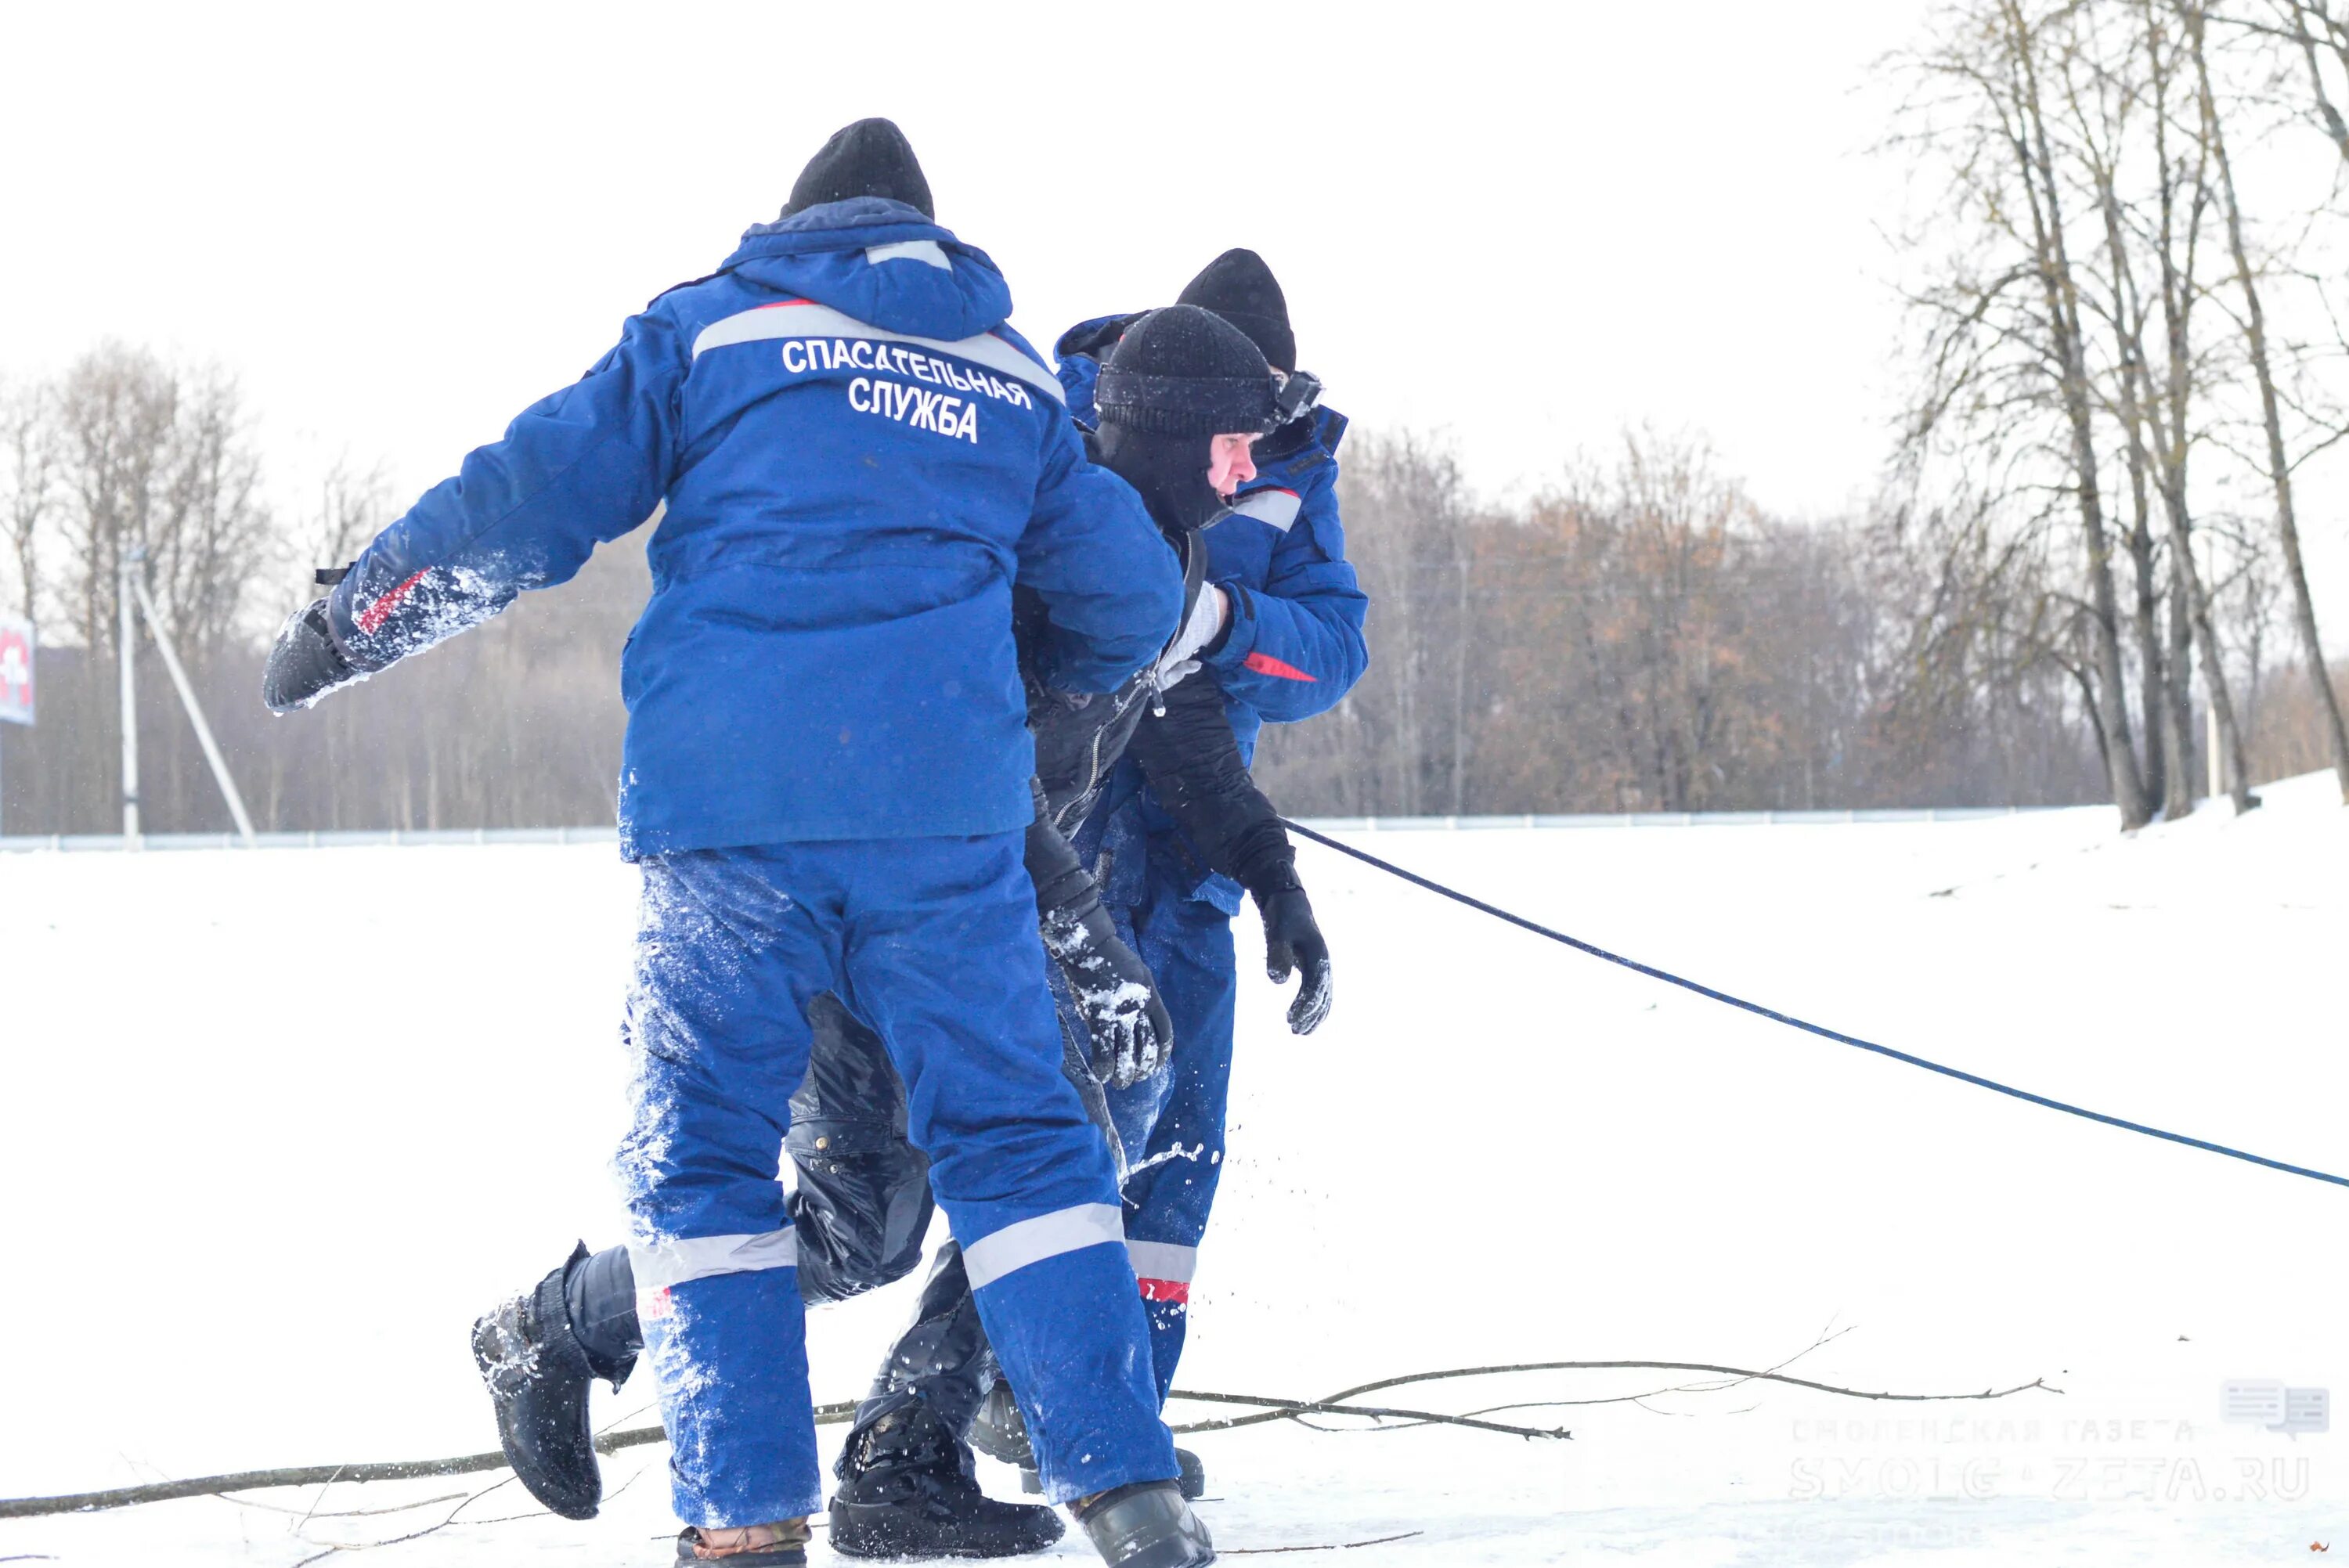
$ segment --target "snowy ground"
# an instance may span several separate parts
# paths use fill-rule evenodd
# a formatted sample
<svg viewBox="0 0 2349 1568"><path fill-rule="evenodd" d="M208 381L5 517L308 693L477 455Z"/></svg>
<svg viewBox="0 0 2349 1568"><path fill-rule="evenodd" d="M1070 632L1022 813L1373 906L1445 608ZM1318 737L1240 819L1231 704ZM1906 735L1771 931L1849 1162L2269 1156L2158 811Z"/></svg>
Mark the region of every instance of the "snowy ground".
<svg viewBox="0 0 2349 1568"><path fill-rule="evenodd" d="M1839 1331L1794 1370L1857 1388L1956 1392L2044 1379L2061 1388L1985 1404L1883 1405L1760 1385L1500 1416L1573 1428L1572 1442L1536 1443L1453 1429L1334 1433L1283 1426L1197 1439L1213 1480L1206 1515L1227 1552L1411 1538L1343 1553L1354 1564L2272 1563L2349 1536L2349 1430L2294 1439L2220 1420L2221 1382L2256 1377L2349 1391L2349 1192L2075 1120L1748 1018L1542 943L1309 846L1300 854L1339 960L1338 1009L1321 1036L1293 1041L1261 982L1244 992L1233 1156L1202 1269L1185 1387L1306 1398L1394 1373L1505 1361L1623 1358L1771 1366ZM551 1267L572 1239L620 1233L605 1161L620 1114L615 1022L632 881L607 846L0 856L0 1189L8 1194L0 1315L0 1497L255 1467L466 1453L494 1443L463 1340L475 1311ZM2324 1169L2347 1171L2349 816L2311 779L2240 822L2211 813L2123 841L2100 810L1943 824L1361 834L1357 842L1564 928L1843 1028L2058 1096ZM292 1564L429 1525L497 1477L206 1498L92 1516L0 1522L0 1561ZM587 1526L535 1517L510 1483L427 1538L381 1548L383 1565L666 1563L663 1449L611 1460L622 1494ZM852 1397L909 1303L910 1284L812 1318L818 1397ZM1433 1385L1387 1398L1451 1410L1659 1390L1673 1376L1574 1374ZM635 1425L648 1394L634 1385L603 1411Z"/></svg>

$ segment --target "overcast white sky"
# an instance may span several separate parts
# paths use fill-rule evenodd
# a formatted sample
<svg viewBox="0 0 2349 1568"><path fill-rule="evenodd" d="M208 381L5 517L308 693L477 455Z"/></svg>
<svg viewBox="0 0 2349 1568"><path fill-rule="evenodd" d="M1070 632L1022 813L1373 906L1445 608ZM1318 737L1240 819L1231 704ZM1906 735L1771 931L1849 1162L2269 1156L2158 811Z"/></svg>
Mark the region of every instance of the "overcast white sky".
<svg viewBox="0 0 2349 1568"><path fill-rule="evenodd" d="M1286 284L1305 363L1363 426L1446 430L1486 493L1539 486L1577 446L1603 450L1627 424L1702 428L1768 505L1828 513L1869 486L1884 449L1892 328L1880 221L1897 196L1897 172L1864 153L1881 122L1868 63L1909 36L1919 0L1688 0L1675 5L1326 6L888 5L9 6L0 27L0 376L45 373L108 335L219 362L242 376L285 487L339 452L388 462L405 500L596 357L646 298L716 265L748 224L773 217L803 159L839 124L869 113L896 118L926 162L943 222L994 254L1013 284L1017 325L1041 347L1081 316L1164 303L1207 258L1235 243L1263 252Z"/></svg>

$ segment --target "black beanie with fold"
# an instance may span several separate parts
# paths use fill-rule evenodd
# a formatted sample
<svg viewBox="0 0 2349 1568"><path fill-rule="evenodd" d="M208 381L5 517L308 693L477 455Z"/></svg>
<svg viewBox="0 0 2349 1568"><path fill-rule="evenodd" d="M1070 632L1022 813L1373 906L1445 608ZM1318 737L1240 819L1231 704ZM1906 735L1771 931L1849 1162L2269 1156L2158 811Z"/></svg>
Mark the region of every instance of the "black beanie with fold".
<svg viewBox="0 0 2349 1568"><path fill-rule="evenodd" d="M1195 305L1214 313L1243 332L1264 356L1269 365L1285 372L1298 369L1297 349L1283 292L1268 266L1256 252L1234 247L1215 259L1183 289L1177 303Z"/></svg>
<svg viewBox="0 0 2349 1568"><path fill-rule="evenodd" d="M926 217L936 218L929 186L907 139L892 120L872 117L852 123L833 134L802 169L781 215L786 218L820 204L864 196L884 197L911 205Z"/></svg>
<svg viewBox="0 0 2349 1568"><path fill-rule="evenodd" d="M1096 459L1135 487L1163 530L1181 533L1215 521L1226 507L1207 480L1215 435L1266 432L1278 418L1272 375L1262 356L1238 329L1199 307L1178 304L1152 312L1127 328L1100 372L1095 393L1100 417Z"/></svg>
<svg viewBox="0 0 2349 1568"><path fill-rule="evenodd" d="M1278 417L1271 370L1262 355L1239 329L1203 308L1180 304L1151 312L1125 331L1100 371L1094 397L1102 423L1174 436L1207 436L1221 433L1259 433L1270 430Z"/></svg>

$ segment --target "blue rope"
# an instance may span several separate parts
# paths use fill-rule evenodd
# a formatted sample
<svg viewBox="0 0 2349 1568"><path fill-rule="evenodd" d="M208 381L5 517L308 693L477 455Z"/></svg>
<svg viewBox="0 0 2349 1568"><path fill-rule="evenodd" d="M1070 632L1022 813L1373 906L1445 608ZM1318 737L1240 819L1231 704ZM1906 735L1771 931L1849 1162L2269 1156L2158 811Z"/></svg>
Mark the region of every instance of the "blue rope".
<svg viewBox="0 0 2349 1568"><path fill-rule="evenodd" d="M2312 1180L2349 1187L2349 1178L2290 1163L2197 1138L2158 1129L2037 1094L1809 1022L1605 949L1543 925L1420 875L1285 818L1288 830L1314 842L1385 872L1413 884L1589 955L1792 1028L1884 1057L2033 1104L2130 1131L2219 1154Z"/></svg>

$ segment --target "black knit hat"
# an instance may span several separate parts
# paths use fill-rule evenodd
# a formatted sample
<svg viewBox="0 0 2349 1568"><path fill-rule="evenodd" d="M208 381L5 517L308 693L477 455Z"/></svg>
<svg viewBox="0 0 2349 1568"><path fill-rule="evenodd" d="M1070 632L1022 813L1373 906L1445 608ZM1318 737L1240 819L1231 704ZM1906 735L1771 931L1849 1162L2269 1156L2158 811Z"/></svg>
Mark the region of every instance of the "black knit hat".
<svg viewBox="0 0 2349 1568"><path fill-rule="evenodd" d="M1183 289L1177 301L1211 311L1245 333L1272 366L1286 372L1298 368L1295 340L1281 287L1262 258L1251 250L1234 248L1217 257Z"/></svg>
<svg viewBox="0 0 2349 1568"><path fill-rule="evenodd" d="M858 120L834 133L802 170L781 215L786 218L816 205L863 196L885 197L916 207L926 217L935 218L930 188L906 138L893 121L879 117Z"/></svg>
<svg viewBox="0 0 2349 1568"><path fill-rule="evenodd" d="M1174 437L1269 431L1277 421L1274 379L1264 356L1238 329L1202 308L1179 304L1151 312L1125 332L1099 374L1095 397L1102 423Z"/></svg>

